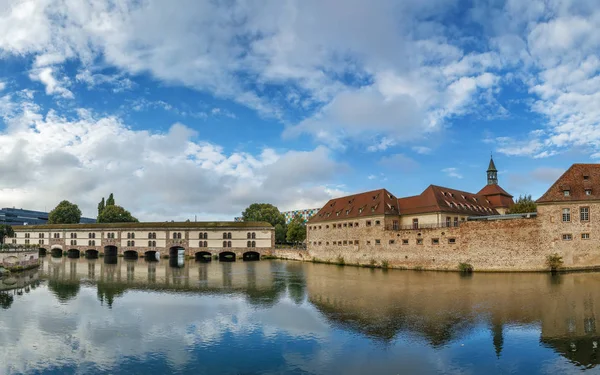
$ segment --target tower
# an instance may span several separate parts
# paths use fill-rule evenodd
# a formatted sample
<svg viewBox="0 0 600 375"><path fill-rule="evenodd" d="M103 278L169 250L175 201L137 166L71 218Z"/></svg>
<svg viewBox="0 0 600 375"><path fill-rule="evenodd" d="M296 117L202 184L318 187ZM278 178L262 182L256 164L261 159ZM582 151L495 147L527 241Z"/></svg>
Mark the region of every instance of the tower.
<svg viewBox="0 0 600 375"><path fill-rule="evenodd" d="M489 166L487 172L487 184L490 185L498 185L498 179L497 174L498 172L496 168L492 157L491 156Z"/></svg>

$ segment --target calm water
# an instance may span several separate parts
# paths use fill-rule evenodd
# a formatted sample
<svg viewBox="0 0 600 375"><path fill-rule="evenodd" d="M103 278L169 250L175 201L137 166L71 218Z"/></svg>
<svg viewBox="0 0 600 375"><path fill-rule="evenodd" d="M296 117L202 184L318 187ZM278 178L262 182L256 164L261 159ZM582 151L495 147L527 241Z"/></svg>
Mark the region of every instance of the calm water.
<svg viewBox="0 0 600 375"><path fill-rule="evenodd" d="M583 273L552 276L545 274L474 274L471 278L452 273L388 271L295 262L272 261L199 264L188 261L183 268L171 267L167 259L156 262L118 260L118 264L105 264L103 259L93 261L46 257L40 270L2 280L0 287L0 373L19 373L92 374L96 373L153 374L178 373L207 374L345 374L524 373L597 373L599 335L594 316L600 313L600 273Z"/></svg>

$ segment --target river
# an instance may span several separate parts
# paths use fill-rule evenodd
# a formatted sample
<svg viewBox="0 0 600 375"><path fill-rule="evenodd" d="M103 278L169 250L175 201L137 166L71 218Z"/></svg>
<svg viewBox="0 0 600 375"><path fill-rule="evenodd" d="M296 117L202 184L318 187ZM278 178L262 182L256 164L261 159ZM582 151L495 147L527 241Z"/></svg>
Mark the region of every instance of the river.
<svg viewBox="0 0 600 375"><path fill-rule="evenodd" d="M44 257L40 270L29 271L0 281L0 374L26 373L63 374L170 374L458 374L542 374L598 372L600 334L594 320L600 311L600 273L545 274L541 273L470 274L371 269L275 260L171 264L166 259L151 263L145 260L103 259L92 260Z"/></svg>

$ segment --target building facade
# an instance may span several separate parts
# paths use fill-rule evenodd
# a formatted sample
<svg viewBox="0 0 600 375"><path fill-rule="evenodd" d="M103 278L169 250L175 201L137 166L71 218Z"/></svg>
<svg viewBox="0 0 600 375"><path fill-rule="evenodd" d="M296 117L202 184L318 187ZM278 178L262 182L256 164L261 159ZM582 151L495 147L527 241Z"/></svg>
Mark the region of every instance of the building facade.
<svg viewBox="0 0 600 375"><path fill-rule="evenodd" d="M47 225L14 226L15 238L6 238L6 243L18 245L34 245L39 247L41 253L50 252L54 254L65 252L76 255L131 255L142 256L154 253L171 256L182 249L187 256L216 255L226 252L241 256L248 252L264 253L274 248L274 229L269 223L255 222L236 223L232 222L190 222L180 223L169 222L165 223L134 223Z"/></svg>
<svg viewBox="0 0 600 375"><path fill-rule="evenodd" d="M12 208L0 208L0 225L9 225L13 226L18 225L40 225L47 224L49 213L40 211L28 210ZM96 219L81 217L80 219L80 223L95 223Z"/></svg>

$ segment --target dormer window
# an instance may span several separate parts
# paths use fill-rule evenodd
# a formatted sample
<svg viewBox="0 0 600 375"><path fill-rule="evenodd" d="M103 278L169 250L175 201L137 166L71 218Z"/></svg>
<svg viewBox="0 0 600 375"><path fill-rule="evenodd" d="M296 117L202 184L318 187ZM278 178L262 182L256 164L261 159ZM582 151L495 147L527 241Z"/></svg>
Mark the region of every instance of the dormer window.
<svg viewBox="0 0 600 375"><path fill-rule="evenodd" d="M589 175L585 174L584 176L583 174L583 179L586 180L590 179L589 178Z"/></svg>
<svg viewBox="0 0 600 375"><path fill-rule="evenodd" d="M565 196L570 196L570 190L563 190L564 197Z"/></svg>
<svg viewBox="0 0 600 375"><path fill-rule="evenodd" d="M585 189L585 195L589 195L588 196L592 194L592 189Z"/></svg>

